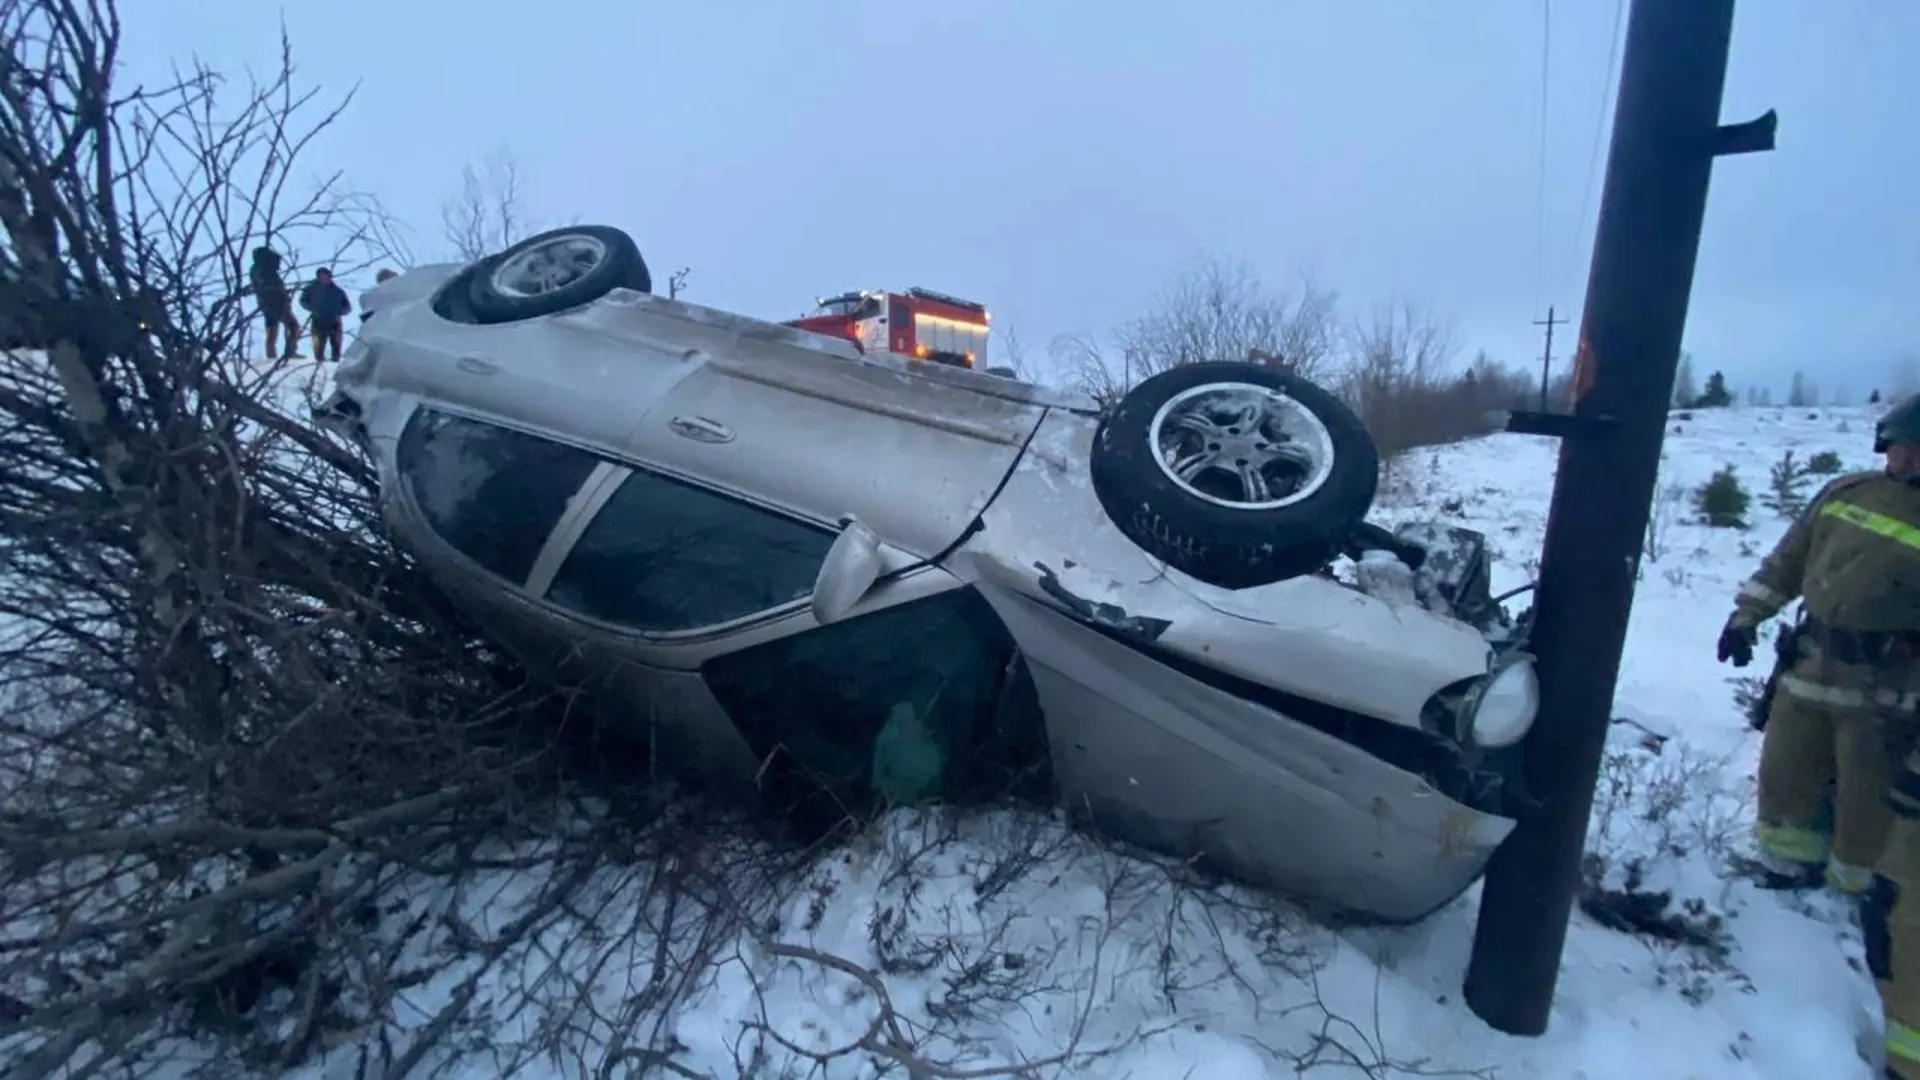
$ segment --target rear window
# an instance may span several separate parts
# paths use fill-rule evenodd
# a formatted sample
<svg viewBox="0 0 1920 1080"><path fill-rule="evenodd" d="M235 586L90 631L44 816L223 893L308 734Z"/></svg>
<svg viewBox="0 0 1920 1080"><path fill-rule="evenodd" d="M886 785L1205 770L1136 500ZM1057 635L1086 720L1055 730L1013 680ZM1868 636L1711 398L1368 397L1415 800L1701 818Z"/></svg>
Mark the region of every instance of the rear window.
<svg viewBox="0 0 1920 1080"><path fill-rule="evenodd" d="M411 419L400 440L397 459L402 478L429 525L453 547L491 573L517 584L524 583L543 545L565 511L569 500L597 465L597 459L584 451L503 427L423 408Z"/></svg>

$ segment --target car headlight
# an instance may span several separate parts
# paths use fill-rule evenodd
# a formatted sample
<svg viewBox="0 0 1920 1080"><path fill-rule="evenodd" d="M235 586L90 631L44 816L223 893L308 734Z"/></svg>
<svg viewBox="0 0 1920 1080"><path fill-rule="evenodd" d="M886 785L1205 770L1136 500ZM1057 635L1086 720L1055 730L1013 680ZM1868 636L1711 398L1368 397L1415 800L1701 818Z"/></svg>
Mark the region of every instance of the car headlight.
<svg viewBox="0 0 1920 1080"><path fill-rule="evenodd" d="M1537 717L1539 709L1539 686L1532 656L1517 653L1488 677L1467 702L1462 728L1474 744L1491 749L1505 748L1518 742L1527 734Z"/></svg>

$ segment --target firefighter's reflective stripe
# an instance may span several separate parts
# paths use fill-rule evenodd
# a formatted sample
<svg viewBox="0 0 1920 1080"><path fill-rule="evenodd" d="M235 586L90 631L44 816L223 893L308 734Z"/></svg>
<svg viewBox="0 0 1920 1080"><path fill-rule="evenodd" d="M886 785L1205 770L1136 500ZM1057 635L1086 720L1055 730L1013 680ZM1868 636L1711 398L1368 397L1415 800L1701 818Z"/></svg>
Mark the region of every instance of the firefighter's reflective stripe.
<svg viewBox="0 0 1920 1080"><path fill-rule="evenodd" d="M1843 520L1893 541L1920 550L1920 529L1895 518L1848 503L1835 500L1827 503L1822 509L1822 514Z"/></svg>
<svg viewBox="0 0 1920 1080"><path fill-rule="evenodd" d="M1920 1031L1898 1021L1888 1018L1886 1024L1885 1047L1889 1058L1898 1058L1909 1062L1920 1063Z"/></svg>
<svg viewBox="0 0 1920 1080"><path fill-rule="evenodd" d="M1757 580L1749 579L1741 585L1738 591L1739 595L1776 607L1783 606L1789 598Z"/></svg>
<svg viewBox="0 0 1920 1080"><path fill-rule="evenodd" d="M1829 887L1840 893L1852 895L1863 894L1873 885L1874 871L1869 867L1854 865L1836 860L1829 860L1825 873L1825 880Z"/></svg>
<svg viewBox="0 0 1920 1080"><path fill-rule="evenodd" d="M1827 838L1816 830L1794 826L1757 824L1755 831L1756 844L1764 855L1795 863L1818 864L1828 860L1829 851Z"/></svg>
<svg viewBox="0 0 1920 1080"><path fill-rule="evenodd" d="M1873 707L1904 711L1913 711L1920 707L1920 692L1902 692L1890 689L1881 689L1870 693L1857 687L1844 687L1815 682L1792 673L1782 673L1778 684L1781 689L1806 700L1838 708L1864 708Z"/></svg>

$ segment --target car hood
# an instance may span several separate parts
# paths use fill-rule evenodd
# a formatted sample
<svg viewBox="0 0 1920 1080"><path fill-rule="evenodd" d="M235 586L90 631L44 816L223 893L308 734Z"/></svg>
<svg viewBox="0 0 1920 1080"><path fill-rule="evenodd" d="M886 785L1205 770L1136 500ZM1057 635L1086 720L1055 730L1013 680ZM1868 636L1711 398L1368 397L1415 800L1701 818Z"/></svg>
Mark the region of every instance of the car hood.
<svg viewBox="0 0 1920 1080"><path fill-rule="evenodd" d="M1390 603L1319 577L1306 577L1232 594L1191 581L1141 555L1132 573L1123 577L1080 563L1040 558L1019 562L1000 553L967 552L973 576L1049 605L1095 627L1237 678L1405 726L1418 726L1424 706L1441 688L1488 673L1493 650L1482 636L1466 624L1417 608Z"/></svg>

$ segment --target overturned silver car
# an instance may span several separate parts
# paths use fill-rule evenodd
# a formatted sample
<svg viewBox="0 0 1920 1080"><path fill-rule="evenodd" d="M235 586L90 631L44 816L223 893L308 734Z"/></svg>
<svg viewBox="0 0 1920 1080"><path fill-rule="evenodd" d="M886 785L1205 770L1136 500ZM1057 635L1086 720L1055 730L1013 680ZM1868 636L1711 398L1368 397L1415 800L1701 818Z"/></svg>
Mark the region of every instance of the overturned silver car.
<svg viewBox="0 0 1920 1080"><path fill-rule="evenodd" d="M356 438L377 464L389 524L460 603L533 670L580 689L599 714L645 740L663 766L690 780L778 798L830 822L901 803L1022 795L1085 813L1103 831L1353 915L1396 921L1418 918L1470 886L1512 826L1522 740L1537 714L1536 682L1522 636L1487 591L1488 555L1480 535L1439 523L1392 533L1364 521L1375 494L1377 454L1355 417L1323 389L1266 366L1196 363L1146 379L1104 414L1087 399L992 374L858 351L842 340L651 295L647 269L631 239L615 228L578 226L548 232L475 264L420 267L380 286L319 421ZM1358 586L1322 572L1342 555L1357 561Z"/></svg>

